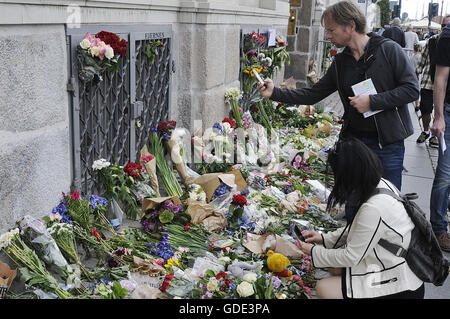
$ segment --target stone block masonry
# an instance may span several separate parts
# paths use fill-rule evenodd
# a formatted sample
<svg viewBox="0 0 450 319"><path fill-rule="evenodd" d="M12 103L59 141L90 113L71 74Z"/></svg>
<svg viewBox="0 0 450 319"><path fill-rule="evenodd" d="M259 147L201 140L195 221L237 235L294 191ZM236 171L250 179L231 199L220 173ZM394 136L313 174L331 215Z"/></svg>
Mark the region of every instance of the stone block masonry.
<svg viewBox="0 0 450 319"><path fill-rule="evenodd" d="M40 1L35 0L0 2L0 119L0 234L13 226L16 220L27 214L39 218L51 212L61 198L61 191L69 194L72 180L71 118L67 88L68 78L68 56L65 30L66 26L81 25L171 25L173 32L173 57L175 68L171 85L171 110L170 119L177 121L180 126L192 131L194 121L201 120L204 129L225 117L229 110L224 101L224 91L230 87L239 87L240 51L240 28L251 25L277 29L284 37L289 15L289 4L287 0L232 0L228 1L202 0L181 1L175 0L146 0L73 1L68 3L57 0Z"/></svg>

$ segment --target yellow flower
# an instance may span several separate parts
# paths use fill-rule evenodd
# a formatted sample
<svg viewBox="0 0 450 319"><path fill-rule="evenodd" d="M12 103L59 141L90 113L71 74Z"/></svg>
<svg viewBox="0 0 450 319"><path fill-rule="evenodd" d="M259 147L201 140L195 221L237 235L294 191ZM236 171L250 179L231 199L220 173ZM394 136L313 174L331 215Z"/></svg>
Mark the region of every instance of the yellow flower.
<svg viewBox="0 0 450 319"><path fill-rule="evenodd" d="M171 267L175 264L175 265L180 266L180 264L178 260L173 260L175 259L172 258L168 259L166 264L164 265L166 268L170 268Z"/></svg>

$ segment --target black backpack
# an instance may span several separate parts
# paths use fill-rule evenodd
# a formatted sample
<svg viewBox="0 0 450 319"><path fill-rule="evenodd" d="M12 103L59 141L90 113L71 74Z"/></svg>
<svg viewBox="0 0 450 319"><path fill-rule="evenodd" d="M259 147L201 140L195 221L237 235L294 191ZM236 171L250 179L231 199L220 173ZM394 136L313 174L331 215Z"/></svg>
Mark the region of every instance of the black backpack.
<svg viewBox="0 0 450 319"><path fill-rule="evenodd" d="M441 286L445 281L449 273L449 261L444 257L432 228L431 224L427 219L425 214L413 200L418 198L417 193L411 193L399 196L390 189L382 188L377 188L374 194L387 194L402 202L408 214L415 226L411 234L411 240L407 250L400 246L392 243L384 239L380 239L379 243L381 246L395 255L405 258L408 265L415 275L424 282L432 283L436 286Z"/></svg>

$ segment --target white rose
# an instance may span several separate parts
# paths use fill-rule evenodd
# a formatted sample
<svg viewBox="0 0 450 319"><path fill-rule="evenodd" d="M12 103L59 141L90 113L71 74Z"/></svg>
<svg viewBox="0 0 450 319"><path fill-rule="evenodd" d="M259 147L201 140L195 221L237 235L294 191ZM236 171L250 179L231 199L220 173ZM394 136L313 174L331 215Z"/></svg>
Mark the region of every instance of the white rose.
<svg viewBox="0 0 450 319"><path fill-rule="evenodd" d="M101 170L103 168L108 167L112 164L104 159L100 159L93 162L92 168L95 170Z"/></svg>
<svg viewBox="0 0 450 319"><path fill-rule="evenodd" d="M238 285L236 289L240 297L248 297L254 294L253 285L246 281L244 281Z"/></svg>
<svg viewBox="0 0 450 319"><path fill-rule="evenodd" d="M257 274L252 272L250 272L248 273L243 276L243 280L247 282L252 283L256 281L257 279Z"/></svg>
<svg viewBox="0 0 450 319"><path fill-rule="evenodd" d="M90 43L89 39L86 38L84 39L80 42L80 47L83 49L88 49L91 45L91 41Z"/></svg>
<svg viewBox="0 0 450 319"><path fill-rule="evenodd" d="M110 59L114 57L114 51L112 47L108 46L109 47L106 47L105 57L108 59Z"/></svg>
<svg viewBox="0 0 450 319"><path fill-rule="evenodd" d="M285 299L287 298L286 294L282 293L276 293L275 295L277 299Z"/></svg>
<svg viewBox="0 0 450 319"><path fill-rule="evenodd" d="M218 283L216 278L212 277L211 277L207 285L207 290L213 292L211 291L216 291L216 290L218 287Z"/></svg>
<svg viewBox="0 0 450 319"><path fill-rule="evenodd" d="M100 48L99 46L93 46L95 47L91 47L90 46L89 51L92 57L96 56L97 57L99 56Z"/></svg>

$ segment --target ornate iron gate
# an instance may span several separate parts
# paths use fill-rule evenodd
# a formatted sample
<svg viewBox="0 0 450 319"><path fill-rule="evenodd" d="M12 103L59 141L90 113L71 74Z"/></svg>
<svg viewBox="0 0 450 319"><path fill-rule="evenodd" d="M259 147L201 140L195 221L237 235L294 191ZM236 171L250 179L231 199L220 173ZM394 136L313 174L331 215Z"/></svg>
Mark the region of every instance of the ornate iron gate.
<svg viewBox="0 0 450 319"><path fill-rule="evenodd" d="M161 121L167 120L170 112L171 96L170 91L171 75L173 70L172 51L172 29L169 25L95 26L66 29L67 43L69 81L68 85L70 110L69 114L71 126L72 188L80 190L85 194L97 192L92 166L95 160L103 158L115 164L124 165L130 161L137 161L140 150L148 141L151 127L155 126ZM127 54L125 58L121 58L117 71L103 73L103 80L97 83L85 83L78 78L78 68L79 64L76 52L76 48L87 32L94 35L103 30L115 33L128 42ZM152 64L146 53L147 44L160 41L161 45L157 47L157 54Z"/></svg>

